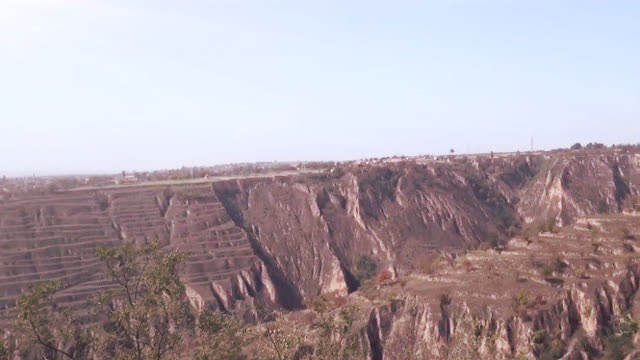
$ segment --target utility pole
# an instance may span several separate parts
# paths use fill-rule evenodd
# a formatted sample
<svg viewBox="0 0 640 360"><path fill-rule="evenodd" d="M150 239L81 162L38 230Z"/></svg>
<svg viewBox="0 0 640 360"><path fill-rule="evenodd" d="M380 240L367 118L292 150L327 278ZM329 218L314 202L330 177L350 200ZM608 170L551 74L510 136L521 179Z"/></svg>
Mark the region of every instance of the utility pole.
<svg viewBox="0 0 640 360"><path fill-rule="evenodd" d="M531 148L531 152L535 151L534 150L534 144L533 137L532 135L530 144Z"/></svg>

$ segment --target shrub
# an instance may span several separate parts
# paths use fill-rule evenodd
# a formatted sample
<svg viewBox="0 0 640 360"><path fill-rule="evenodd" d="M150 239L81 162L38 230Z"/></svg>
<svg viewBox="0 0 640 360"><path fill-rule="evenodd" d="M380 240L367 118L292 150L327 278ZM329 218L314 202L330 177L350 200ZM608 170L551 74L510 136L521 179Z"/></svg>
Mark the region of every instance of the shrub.
<svg viewBox="0 0 640 360"><path fill-rule="evenodd" d="M102 211L106 210L109 206L109 200L107 195L105 194L97 194L95 199L101 211Z"/></svg>
<svg viewBox="0 0 640 360"><path fill-rule="evenodd" d="M185 285L182 281L182 272L186 258L186 253L177 250L163 251L158 243L147 243L138 247L130 244L120 248L98 247L96 253L105 266L107 278L119 286L110 291L98 295L99 312L104 313L115 327L122 330L116 333L113 345L118 352L135 354L138 358L156 354L169 357L177 354L178 344L187 339L187 335L193 327L195 320L186 296ZM170 332L183 334L184 338L177 336L169 336ZM110 305L115 303L123 305L115 308Z"/></svg>
<svg viewBox="0 0 640 360"><path fill-rule="evenodd" d="M532 336L532 341L536 344L542 344L546 342L548 338L548 334L546 330L541 330L534 332Z"/></svg>
<svg viewBox="0 0 640 360"><path fill-rule="evenodd" d="M199 318L198 328L202 331L213 334L217 334L228 326L230 319L225 316L221 314L215 313L209 310L204 310Z"/></svg>
<svg viewBox="0 0 640 360"><path fill-rule="evenodd" d="M474 270L475 270L471 261L467 260L466 259L463 263L464 269L465 267L466 272L470 272Z"/></svg>
<svg viewBox="0 0 640 360"><path fill-rule="evenodd" d="M487 235L488 242L490 247L495 250L496 249L498 249L500 245L500 241L498 233L494 231L490 231Z"/></svg>
<svg viewBox="0 0 640 360"><path fill-rule="evenodd" d="M554 277L548 277L544 279L546 281L552 285L559 287L560 287L564 284L564 280L560 278Z"/></svg>
<svg viewBox="0 0 640 360"><path fill-rule="evenodd" d="M604 342L605 344L604 359L611 360L623 360L629 352L634 349L633 340L633 336L638 332L639 326L638 322L628 315L615 322L614 331L612 334L606 337Z"/></svg>
<svg viewBox="0 0 640 360"><path fill-rule="evenodd" d="M575 276L581 279L589 279L589 277L585 269L577 269L575 272Z"/></svg>
<svg viewBox="0 0 640 360"><path fill-rule="evenodd" d="M531 296L530 292L526 290L523 290L514 296L513 301L514 309L518 310L517 309L521 306L525 306L526 308L529 304L531 300Z"/></svg>
<svg viewBox="0 0 640 360"><path fill-rule="evenodd" d="M379 284L385 283L387 281L393 279L393 275L391 271L387 269L380 271L376 276L376 282Z"/></svg>
<svg viewBox="0 0 640 360"><path fill-rule="evenodd" d="M118 354L117 358L138 359L191 358L203 360L243 360L241 339L246 333L237 322L227 315L204 311L197 317L187 299L185 286L182 280L186 253L174 250L164 251L157 243L146 243L140 246L129 245L119 248L98 247L97 252L98 258L103 262L107 277L114 286L89 298L89 316L103 320L102 325L88 329L85 316L77 313L67 306L56 304L56 294L63 287L60 281L49 281L32 287L17 299L15 326L16 334L21 335L17 342L27 347L22 354L24 358L55 358L84 359L93 358L92 354L103 354L106 359ZM7 357L3 355L14 342L4 344L0 338L0 360Z"/></svg>
<svg viewBox="0 0 640 360"><path fill-rule="evenodd" d="M547 226L545 228L545 230L549 232L554 233L557 231L557 227L556 229L557 224L556 220L554 217L550 217L552 218L547 219L546 223L543 225Z"/></svg>
<svg viewBox="0 0 640 360"><path fill-rule="evenodd" d="M596 143L590 143L586 145L586 148L589 149L602 149L606 148L606 144L605 146L604 144L595 142Z"/></svg>
<svg viewBox="0 0 640 360"><path fill-rule="evenodd" d="M452 333L450 341L445 351L445 356L442 358L448 360L476 359L482 358L480 351L482 344L481 338L482 332L482 325L477 322L476 320L468 318L463 318L457 325ZM495 351L489 345L489 352Z"/></svg>
<svg viewBox="0 0 640 360"><path fill-rule="evenodd" d="M68 308L57 308L53 300L56 293L62 286L59 281L47 281L33 286L17 300L18 319L16 324L18 330L23 336L25 342L33 350L34 346L52 356L71 359L87 357L96 344L96 339L92 333L80 325L77 319L73 318ZM72 344L71 349L64 348L61 344Z"/></svg>
<svg viewBox="0 0 640 360"><path fill-rule="evenodd" d="M433 256L426 256L421 258L416 265L417 270L422 273L427 274L432 274L436 272L443 264L444 266L444 261L442 258Z"/></svg>
<svg viewBox="0 0 640 360"><path fill-rule="evenodd" d="M539 233L548 232L554 233L557 232L557 225L556 218L552 216L551 217L536 220L533 222L524 226L522 232L526 240L530 240L531 238L535 236L537 237Z"/></svg>
<svg viewBox="0 0 640 360"><path fill-rule="evenodd" d="M597 212L601 214L604 214L609 212L609 205L604 199L599 202Z"/></svg>
<svg viewBox="0 0 640 360"><path fill-rule="evenodd" d="M370 257L366 255L362 255L359 259L356 264L355 274L357 278L360 282L370 279L375 275L378 267L375 261Z"/></svg>
<svg viewBox="0 0 640 360"><path fill-rule="evenodd" d="M547 301L545 300L543 295L537 295L534 301L535 306L536 305L546 305L547 303Z"/></svg>
<svg viewBox="0 0 640 360"><path fill-rule="evenodd" d="M1 340L0 338L0 359L9 359L10 357L10 352L9 347L2 338Z"/></svg>
<svg viewBox="0 0 640 360"><path fill-rule="evenodd" d="M559 256L555 258L553 265L554 271L558 272L559 273L563 273L564 271L568 266L566 262L560 257Z"/></svg>
<svg viewBox="0 0 640 360"><path fill-rule="evenodd" d="M635 236L628 227L624 227L622 230L623 238L627 240L635 240Z"/></svg>
<svg viewBox="0 0 640 360"><path fill-rule="evenodd" d="M54 183L49 183L47 186L47 192L50 193L54 193L58 191L59 189L59 188L58 184Z"/></svg>
<svg viewBox="0 0 640 360"><path fill-rule="evenodd" d="M538 359L542 359L546 360L557 359L561 358L564 353L565 344L564 343L557 334L551 335L545 330L540 330L533 333L532 340L539 348L539 352Z"/></svg>
<svg viewBox="0 0 640 360"><path fill-rule="evenodd" d="M533 241L535 239L537 241L540 230L539 224L533 223L528 223L523 225L521 232L522 232L522 237L529 243Z"/></svg>
<svg viewBox="0 0 640 360"><path fill-rule="evenodd" d="M523 320L521 321L527 322L532 321L532 317L531 317L526 309L520 309L519 313L518 311L518 316Z"/></svg>
<svg viewBox="0 0 640 360"><path fill-rule="evenodd" d="M440 297L440 305L442 306L446 306L451 304L452 300L449 294L446 293L442 293Z"/></svg>
<svg viewBox="0 0 640 360"><path fill-rule="evenodd" d="M246 360L247 358L242 353L242 341L241 337L242 333L240 324L228 315L216 313L209 310L204 310L200 316L197 329L198 337L195 344L197 348L195 354L195 359L200 360Z"/></svg>
<svg viewBox="0 0 640 360"><path fill-rule="evenodd" d="M359 319L359 308L355 306L350 306L343 308L337 315L330 310L324 297L317 297L313 302L312 307L318 316L312 325L312 328L318 330L319 339L313 352L317 357L311 357L311 359L358 359L364 357L360 353L360 349L358 339L357 329L354 329L354 323Z"/></svg>
<svg viewBox="0 0 640 360"><path fill-rule="evenodd" d="M616 322L616 333L620 335L631 336L637 333L639 329L639 325L637 321L630 316L632 315L627 315Z"/></svg>

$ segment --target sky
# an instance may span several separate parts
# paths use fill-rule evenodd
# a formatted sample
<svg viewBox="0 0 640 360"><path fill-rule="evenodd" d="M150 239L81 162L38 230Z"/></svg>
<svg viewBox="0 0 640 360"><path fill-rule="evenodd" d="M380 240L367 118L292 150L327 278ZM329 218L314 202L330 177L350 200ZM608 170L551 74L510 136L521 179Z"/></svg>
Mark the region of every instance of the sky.
<svg viewBox="0 0 640 360"><path fill-rule="evenodd" d="M340 160L398 155L442 154L453 148L457 153L528 150L532 138L536 149L567 147L575 142L640 143L640 1L542 0L337 1L215 0L0 0L0 175L107 173L257 161Z"/></svg>

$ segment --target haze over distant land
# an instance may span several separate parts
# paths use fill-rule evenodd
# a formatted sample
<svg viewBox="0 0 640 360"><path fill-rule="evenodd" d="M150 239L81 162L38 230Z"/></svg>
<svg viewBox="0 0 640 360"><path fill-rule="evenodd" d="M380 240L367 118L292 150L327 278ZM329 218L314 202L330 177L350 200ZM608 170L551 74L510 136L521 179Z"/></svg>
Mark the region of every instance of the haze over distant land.
<svg viewBox="0 0 640 360"><path fill-rule="evenodd" d="M537 1L533 2L461 1L406 2L384 5L365 1L283 2L276 4L257 1L211 2L200 1L176 2L105 0L2 0L0 8L0 175L95 173L172 168L234 162L309 160L334 160L429 153L506 151L529 150L531 136L538 150L566 146L574 142L637 143L640 132L640 22L640 3L632 1Z"/></svg>

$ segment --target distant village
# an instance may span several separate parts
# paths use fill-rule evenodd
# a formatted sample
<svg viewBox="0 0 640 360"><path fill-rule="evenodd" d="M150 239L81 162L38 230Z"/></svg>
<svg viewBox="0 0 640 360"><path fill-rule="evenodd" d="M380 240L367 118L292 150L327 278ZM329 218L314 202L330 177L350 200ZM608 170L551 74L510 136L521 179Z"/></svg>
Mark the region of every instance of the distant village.
<svg viewBox="0 0 640 360"><path fill-rule="evenodd" d="M177 169L150 171L123 171L117 174L99 175L33 176L9 178L3 175L0 179L0 202L7 200L17 195L32 194L44 194L67 190L111 186L121 186L160 182L183 181L211 181L225 177L256 176L267 174L316 172L323 171L333 171L340 167L378 165L407 162L418 164L461 162L481 158L501 158L517 155L538 155L564 151L581 152L587 152L591 150L601 150L607 148L615 152L640 151L640 144L606 146L600 143L591 143L584 145L577 143L568 148L561 148L548 151L502 152L495 152L471 154L457 154L453 148L445 155L394 156L338 162L328 161L296 162L268 162L229 164L197 167L184 167Z"/></svg>

